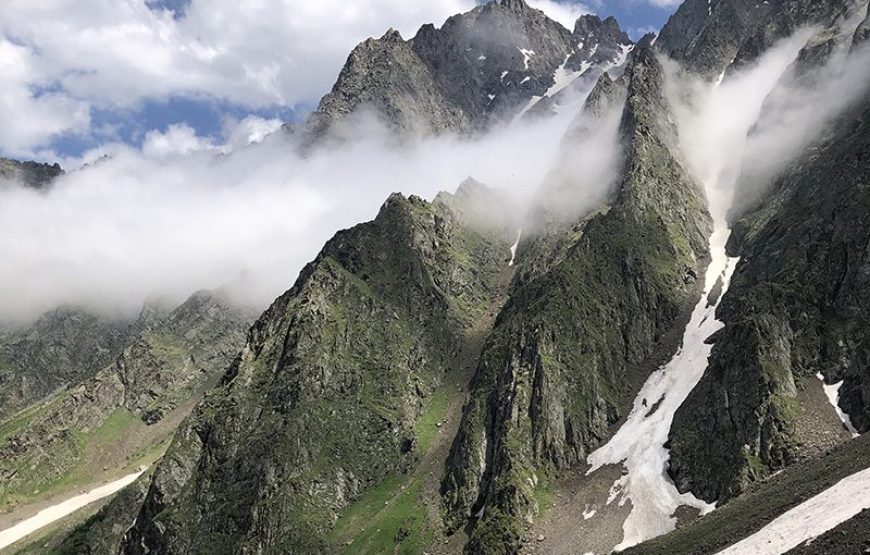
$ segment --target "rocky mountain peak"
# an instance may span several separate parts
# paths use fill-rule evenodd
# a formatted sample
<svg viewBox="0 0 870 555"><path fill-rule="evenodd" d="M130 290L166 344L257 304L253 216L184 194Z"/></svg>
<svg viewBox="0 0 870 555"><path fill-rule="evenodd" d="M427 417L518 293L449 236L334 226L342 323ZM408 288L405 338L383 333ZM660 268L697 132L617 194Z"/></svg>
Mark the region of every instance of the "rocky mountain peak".
<svg viewBox="0 0 870 555"><path fill-rule="evenodd" d="M846 17L857 7L864 4L863 0L832 0L821 2L817 0L775 0L760 2L753 0L685 0L670 18L662 30L656 45L669 56L683 63L696 72L709 77L715 77L733 63L738 65L754 60L776 42L789 36L798 29L810 25L830 27L839 19Z"/></svg>
<svg viewBox="0 0 870 555"><path fill-rule="evenodd" d="M541 99L551 98L575 81L590 86L601 72L624 64L632 43L613 17L602 20L596 16L582 16L572 32L521 0L500 0L477 6L468 12L452 16L439 28L432 24L423 25L412 39L406 41L393 29L379 39L369 39L353 50L330 93L324 97L308 126L318 137L360 110L371 110L388 126L401 133L474 132L525 113ZM547 100L539 108L540 112L557 108L560 103Z"/></svg>
<svg viewBox="0 0 870 555"><path fill-rule="evenodd" d="M593 35L615 38L617 42L626 43L631 42L626 32L621 29L619 24L615 17L610 16L603 20L595 14L584 14L579 17L575 23L573 33L575 37L582 39L587 38Z"/></svg>
<svg viewBox="0 0 870 555"><path fill-rule="evenodd" d="M399 31L391 27L385 33L380 39L380 41L385 42L390 42L394 43L405 42Z"/></svg>
<svg viewBox="0 0 870 555"><path fill-rule="evenodd" d="M525 12L531 9L524 0L492 0L488 5L495 7L497 7L516 12Z"/></svg>
<svg viewBox="0 0 870 555"><path fill-rule="evenodd" d="M16 180L27 186L38 189L42 189L46 187L56 178L64 173L62 169L58 163L50 164L40 163L32 161L22 161L0 158L0 179Z"/></svg>

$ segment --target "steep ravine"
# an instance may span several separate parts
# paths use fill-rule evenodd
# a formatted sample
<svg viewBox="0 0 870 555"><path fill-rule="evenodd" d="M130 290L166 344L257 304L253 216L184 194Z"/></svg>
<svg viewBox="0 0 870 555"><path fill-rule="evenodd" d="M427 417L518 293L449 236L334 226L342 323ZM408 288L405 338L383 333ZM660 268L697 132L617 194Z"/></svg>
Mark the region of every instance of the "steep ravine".
<svg viewBox="0 0 870 555"><path fill-rule="evenodd" d="M802 416L808 407L818 405L833 414L822 394L810 403L805 400L808 391L819 386L816 374L821 372L830 384L843 380L839 405L861 432L870 425L868 415L868 312L867 245L870 240L867 154L870 150L870 134L867 129L870 101L867 97L833 124L819 142L774 181L770 194L758 207L738 220L728 248L731 254L741 257L729 292L723 300L721 314L726 326L716 341L709 370L676 415L671 435L672 458L671 473L682 492L690 490L703 499L724 501L738 494L749 484L807 456L816 456L829 447L831 438L814 418L808 425Z"/></svg>
<svg viewBox="0 0 870 555"><path fill-rule="evenodd" d="M677 131L667 120L668 106L663 96L663 69L650 49L640 49L628 71L628 94L619 129L626 155L609 208L590 218L560 259L541 275L519 284L501 314L480 360L460 431L454 443L443 488L450 529L457 530L471 521L470 553L510 553L523 542L524 527L540 510L538 499L555 473L584 463L586 456L610 434L610 428L626 412L643 379L673 353L667 338L681 332L701 290L696 279L707 265L710 222L700 188L676 159Z"/></svg>

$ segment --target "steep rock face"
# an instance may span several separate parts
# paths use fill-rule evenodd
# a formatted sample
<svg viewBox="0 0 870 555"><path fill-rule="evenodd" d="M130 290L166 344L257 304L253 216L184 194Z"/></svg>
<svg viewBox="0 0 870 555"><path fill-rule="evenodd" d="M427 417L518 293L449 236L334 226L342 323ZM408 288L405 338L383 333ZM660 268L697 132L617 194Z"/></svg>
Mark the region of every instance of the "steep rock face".
<svg viewBox="0 0 870 555"><path fill-rule="evenodd" d="M127 338L128 322L113 321L77 308L62 307L45 314L26 329L10 331L0 337L0 422L25 407L46 397L68 385L76 383L107 365L119 354Z"/></svg>
<svg viewBox="0 0 870 555"><path fill-rule="evenodd" d="M686 0L664 26L655 45L663 52L686 65L690 69L709 77L714 77L722 72L733 62L735 68L758 57L777 41L787 37L802 27L808 25L830 26L839 18L850 15L856 7L867 4L861 0L835 0L820 2L816 0L771 0L763 2L752 0Z"/></svg>
<svg viewBox="0 0 870 555"><path fill-rule="evenodd" d="M16 417L0 424L0 505L26 498L35 490L42 490L94 461L87 457L99 457L106 466L127 464L122 453L106 455L106 451L127 450L126 442L117 435L139 428L141 445L130 445L129 449L141 453L166 438L172 431L171 426L157 426L153 432L140 430L154 424L179 407L201 396L207 385L214 384L244 343L244 334L251 320L247 312L234 308L219 295L203 291L195 294L179 307L164 315L154 314L148 307L132 327L137 329L136 335L112 363L71 385L63 392L44 403L35 404Z"/></svg>
<svg viewBox="0 0 870 555"><path fill-rule="evenodd" d="M578 110L584 95L602 74L609 72L616 76L621 74L635 46L613 16L603 20L594 15L583 15L577 20L573 34L575 49L554 75L554 85L546 92L544 97L536 101L528 111L531 116L558 113L563 110Z"/></svg>
<svg viewBox="0 0 870 555"><path fill-rule="evenodd" d="M326 547L324 534L332 526L339 512L368 488L409 466L416 458L416 425L427 399L452 364L465 329L486 307L498 274L508 260L507 233L482 231L458 206L464 203L441 194L435 203L394 195L386 202L375 220L338 233L303 271L293 287L273 303L252 328L242 354L223 379L221 386L206 398L179 432L156 472L136 523L125 538L124 552L321 553ZM468 184L457 196L478 196L467 191ZM490 209L499 204L491 196Z"/></svg>
<svg viewBox="0 0 870 555"><path fill-rule="evenodd" d="M396 31L390 31L381 38L367 40L352 52L331 92L324 97L309 123L309 131L318 136L332 129L341 132L340 122L361 110L370 109L390 127L401 132L424 133L465 132L483 128L491 123L512 117L542 98L554 95L586 72L593 81L602 69L625 57L631 42L612 17L602 21L593 15L579 18L573 33L521 0L503 0L490 2L448 19L441 28L424 24L413 39L405 42Z"/></svg>
<svg viewBox="0 0 870 555"><path fill-rule="evenodd" d="M626 46L632 43L627 34L621 29L617 20L612 16L603 20L592 14L580 16L575 24L573 35L577 50L571 55L566 66L571 69L578 70L584 67L584 63L591 65L600 65L613 61L623 54Z"/></svg>
<svg viewBox="0 0 870 555"><path fill-rule="evenodd" d="M610 426L616 422L639 377L654 368L661 340L676 327L687 304L695 302L695 280L705 264L710 223L702 194L675 156L676 131L667 116L669 108L662 94L663 70L650 49L639 50L628 73L627 99L619 130L626 151L617 191L609 207L588 220L562 259L541 275L519 285L512 293L483 352L442 486L450 526L456 530L477 514L468 549L474 553L512 553L518 548L523 524L537 511L534 495L538 481L550 471L576 465L608 435Z"/></svg>
<svg viewBox="0 0 870 555"><path fill-rule="evenodd" d="M14 180L36 189L45 189L57 177L64 173L58 163L50 164L44 164L31 161L22 161L0 158L0 180Z"/></svg>
<svg viewBox="0 0 870 555"><path fill-rule="evenodd" d="M833 125L829 134L779 177L762 204L736 222L729 250L742 258L720 310L726 326L717 339L707 373L675 416L671 437L671 473L678 487L709 500L731 498L747 485L794 461L804 449L795 434L799 406L798 392L820 372L828 383L844 381L839 402L860 431L870 429L870 376L868 372L870 340L867 316L870 228L870 175L868 171L870 98L866 98Z"/></svg>
<svg viewBox="0 0 870 555"><path fill-rule="evenodd" d="M193 295L157 323L142 331L133 343L124 350L115 363L113 370L124 389L123 406L141 417L144 421L152 423L216 379L228 366L244 342L244 333L253 316L246 311L233 306L219 294L201 290Z"/></svg>
<svg viewBox="0 0 870 555"><path fill-rule="evenodd" d="M601 75L562 140L558 157L548 172L543 185L537 193L524 225L523 239L518 246L518 256L522 262L518 267L515 277L516 285L528 282L541 275L562 260L581 236L589 219L587 215L592 210L606 204L615 185L606 181L613 179L615 171L609 166L619 164L617 154L612 161L597 153L620 150L616 139L627 94L628 80L625 75L613 81L606 73ZM595 161L586 157L578 158L577 151L590 150L590 143L595 145ZM582 177L583 183L578 185L578 177ZM613 144L605 144L612 139Z"/></svg>
<svg viewBox="0 0 870 555"><path fill-rule="evenodd" d="M367 108L401 131L416 132L442 132L448 129L464 129L469 125L468 116L451 102L445 98L428 68L396 30L390 30L381 39L369 39L354 49L341 72L331 92L322 99L310 122L312 132L319 136L359 109Z"/></svg>
<svg viewBox="0 0 870 555"><path fill-rule="evenodd" d="M861 47L865 43L870 40L870 10L864 20L860 23L855 32L853 40L853 44L855 48Z"/></svg>
<svg viewBox="0 0 870 555"><path fill-rule="evenodd" d="M491 2L467 13L452 17L438 30L432 25L424 25L413 40L415 50L430 67L446 95L467 114L476 127L482 127L488 120L513 114L534 95L542 96L553 83L553 74L572 52L574 41L570 32L521 0L513 0L506 2Z"/></svg>

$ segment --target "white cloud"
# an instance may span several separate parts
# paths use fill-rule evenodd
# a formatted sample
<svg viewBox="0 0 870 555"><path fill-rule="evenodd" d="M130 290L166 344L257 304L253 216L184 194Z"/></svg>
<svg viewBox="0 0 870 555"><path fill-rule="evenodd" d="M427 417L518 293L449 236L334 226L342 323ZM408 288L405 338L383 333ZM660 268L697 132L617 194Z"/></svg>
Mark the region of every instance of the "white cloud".
<svg viewBox="0 0 870 555"><path fill-rule="evenodd" d="M439 190L453 190L468 175L519 196L532 194L554 160L571 113L553 119L499 129L474 139L443 136L397 147L389 133L368 128L357 133L367 139L297 157L285 134L271 134L261 143L223 155L234 138L255 136L269 121L228 122L226 145L215 145L181 124L148 135L142 152L120 144L90 152L81 161L90 165L61 177L47 194L0 183L0 318L26 318L64 302L84 303L107 310L136 311L146 297L161 295L177 301L198 289L228 286L239 298L262 308L291 285L302 265L310 260L335 231L372 218L389 194L396 191L432 198Z"/></svg>
<svg viewBox="0 0 870 555"><path fill-rule="evenodd" d="M166 158L171 156L184 155L203 150L213 150L214 146L210 140L198 137L194 129L186 124L173 124L164 132L153 130L147 133L142 146L143 155L153 158Z"/></svg>
<svg viewBox="0 0 870 555"><path fill-rule="evenodd" d="M224 122L224 136L228 150L233 150L254 143L260 143L271 133L275 131L281 127L283 123L280 119L266 119L256 116L249 116L239 121L231 119Z"/></svg>
<svg viewBox="0 0 870 555"><path fill-rule="evenodd" d="M161 99L173 95L219 99L254 109L275 105L289 106L315 101L329 89L350 50L365 37L379 36L392 26L410 37L422 23L443 21L447 16L473 8L474 0L369 0L360 3L343 0L260 0L241 2L234 0L191 0L184 18L174 19L169 11L151 10L144 0L39 0L6 0L0 3L0 66L4 71L4 83L0 97L0 112L5 128L0 134L0 152L23 153L61 133L87 130L89 108L124 109L146 99ZM57 92L36 98L32 93L33 87L50 86Z"/></svg>
<svg viewBox="0 0 870 555"><path fill-rule="evenodd" d="M4 85L0 95L0 115L5 123L0 135L0 152L18 156L29 155L55 137L69 132L90 133L90 110L126 111L146 99L160 100L173 96L224 101L254 110L274 106L312 105L329 90L352 47L369 36L381 36L390 26L398 29L409 39L424 22L442 23L447 17L473 8L476 0L370 0L349 2L345 0L192 0L178 20L169 10L152 9L145 0L44 0L6 0L0 3L0 66L4 70ZM583 4L566 0L527 0L570 29L579 16L589 11ZM36 97L32 90L47 86L54 92Z"/></svg>
<svg viewBox="0 0 870 555"><path fill-rule="evenodd" d="M53 136L62 133L85 131L89 125L90 119L87 104L50 91L40 95L34 94L34 88L51 85L49 80L34 71L34 56L30 50L0 37L0 71L3 81L0 92L0 146L12 155L27 154L29 146L41 143Z"/></svg>
<svg viewBox="0 0 870 555"><path fill-rule="evenodd" d="M568 29L573 31L576 20L582 15L590 13L590 9L583 4L572 0L527 0L527 5L541 10L552 19L560 23Z"/></svg>
<svg viewBox="0 0 870 555"><path fill-rule="evenodd" d="M802 29L792 36L778 42L754 63L728 75L717 85L683 73L675 63L668 63L668 96L675 111L681 145L689 168L696 177L707 186L711 211L715 217L724 218L727 213L738 214L768 189L774 180L820 136L835 118L870 89L870 76L865 69L870 63L870 49L859 49L849 55L847 42L839 45L826 64L796 78L793 64L800 50L818 29Z"/></svg>
<svg viewBox="0 0 870 555"><path fill-rule="evenodd" d="M260 143L271 133L281 127L282 121L275 119L266 119L255 116L249 116L241 120L230 119L224 120L223 131L224 144L218 144L211 138L198 136L195 129L184 123L171 124L165 131L152 130L147 133L142 143L142 152L146 157L160 159L182 156L202 151L210 151L226 154L255 143ZM83 164L73 162L73 167L78 167Z"/></svg>

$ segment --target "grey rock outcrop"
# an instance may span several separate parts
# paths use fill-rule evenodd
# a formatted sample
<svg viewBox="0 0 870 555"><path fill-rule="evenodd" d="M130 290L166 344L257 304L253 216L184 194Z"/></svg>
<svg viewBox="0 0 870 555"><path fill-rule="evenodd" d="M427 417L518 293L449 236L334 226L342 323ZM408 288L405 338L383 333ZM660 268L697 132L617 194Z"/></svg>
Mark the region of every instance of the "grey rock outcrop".
<svg viewBox="0 0 870 555"><path fill-rule="evenodd" d="M778 41L787 37L804 26L811 25L832 26L839 18L848 17L856 8L866 4L861 0L772 0L761 2L754 0L686 0L664 26L656 45L662 52L683 63L690 69L711 78L721 74L729 66L735 69L758 58L761 54Z"/></svg>
<svg viewBox="0 0 870 555"><path fill-rule="evenodd" d="M129 322L109 319L79 308L63 307L44 314L33 324L23 329L15 329L0 336L0 419L6 418L29 405L39 401L67 386L75 384L109 364L117 357L126 342Z"/></svg>
<svg viewBox="0 0 870 555"><path fill-rule="evenodd" d="M409 468L417 456L419 420L426 401L454 362L465 330L486 308L497 277L505 265L509 244L504 232L482 232L464 214L463 199L480 198L481 188L468 182L454 200L442 194L432 204L415 197L390 196L375 220L338 233L301 273L294 286L272 304L252 327L240 357L181 429L157 470L135 525L124 538L124 553L205 552L220 544L227 553L244 551L322 553L327 549L326 535L342 509L385 478ZM489 207L497 205L497 197L490 193Z"/></svg>
<svg viewBox="0 0 870 555"><path fill-rule="evenodd" d="M37 189L44 189L48 187L53 180L64 173L58 163L47 164L30 161L22 161L0 158L0 180L11 180L20 182L27 186Z"/></svg>
<svg viewBox="0 0 870 555"><path fill-rule="evenodd" d="M697 288L685 279L689 270L698 276L706 263L710 222L701 192L676 158L676 130L667 118L669 108L663 96L663 70L652 50L639 51L627 73L626 102L618 130L626 151L615 193L607 207L583 222L580 230L568 229L572 244L560 247L565 253L539 275L518 284L499 317L479 363L459 433L454 442L442 488L451 530L474 522L468 549L471 553L514 553L522 543L523 527L538 511L534 496L540 480L549 473L582 464L587 454L605 439L635 393L631 387L674 347L663 340L681 324L687 306L696 302ZM589 106L592 111L607 97L620 97L604 80Z"/></svg>
<svg viewBox="0 0 870 555"><path fill-rule="evenodd" d="M602 21L594 16L581 16L573 32L551 20L541 11L531 8L522 0L505 0L490 2L448 19L441 28L426 24L407 42L393 29L379 39L367 39L351 53L332 91L323 98L308 124L307 131L318 137L330 131L340 135L347 133L366 111L400 133L472 132L515 116L536 101L568 84L556 82L559 67L572 81L584 70L590 87L600 71L624 59L632 43L613 17Z"/></svg>

